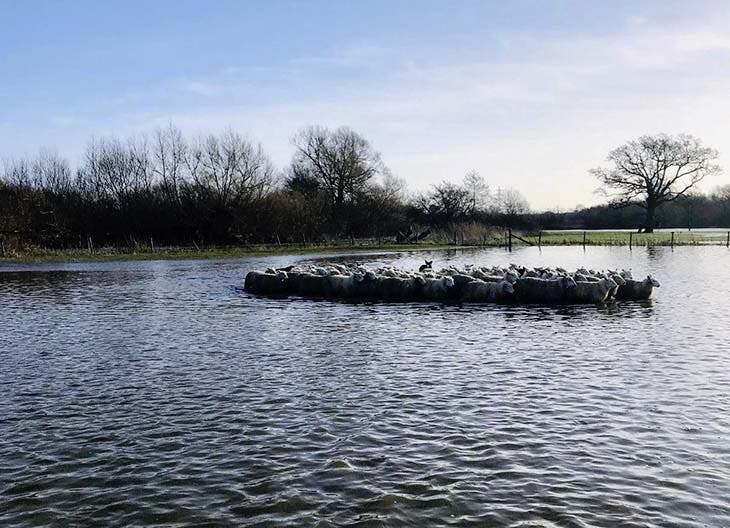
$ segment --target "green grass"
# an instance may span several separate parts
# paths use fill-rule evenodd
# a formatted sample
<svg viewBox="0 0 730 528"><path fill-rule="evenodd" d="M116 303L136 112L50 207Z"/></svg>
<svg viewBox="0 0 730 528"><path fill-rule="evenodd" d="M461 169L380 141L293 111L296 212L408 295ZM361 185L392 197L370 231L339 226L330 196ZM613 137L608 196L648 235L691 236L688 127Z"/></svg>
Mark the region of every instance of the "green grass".
<svg viewBox="0 0 730 528"><path fill-rule="evenodd" d="M186 248L159 248L153 251L148 248L131 249L125 248L99 248L91 252L87 250L56 250L40 248L28 248L0 258L0 263L47 263L70 262L102 262L152 260L201 260L228 259L284 255L323 254L345 252L406 251L449 249L467 246L456 246L444 244L430 244L425 242L417 244L347 245L270 246L224 247L204 249Z"/></svg>
<svg viewBox="0 0 730 528"><path fill-rule="evenodd" d="M410 251L502 246L505 242L502 237L473 241L465 240L463 245L422 242L418 244L372 244L364 243L299 246L291 245L264 245L233 247L195 248L170 247L158 248L153 251L148 248L98 248L91 252L87 250L56 250L41 248L25 248L0 258L0 263L108 262L115 261L228 259L282 255L323 254L345 252ZM705 245L726 245L727 232L674 232L674 246ZM597 246L628 246L630 237L628 232L606 231L604 232L586 232L586 245ZM575 232L543 232L541 242L543 246L581 246L583 242L583 231ZM632 246L669 246L673 243L671 233L662 232L650 234L632 233L631 238ZM520 233L515 230L515 234L537 245L538 233ZM525 246L523 242L513 238L513 247Z"/></svg>
<svg viewBox="0 0 730 528"><path fill-rule="evenodd" d="M719 232L708 233L704 232L675 232L672 243L672 234L667 232L659 232L647 234L611 231L601 232L587 232L586 234L586 245L617 246L628 246L630 242L634 246L671 246L673 242L674 246L706 245L711 244L725 244L727 240L727 233ZM543 232L541 241L542 245L583 245L583 231L580 232ZM539 236L535 233L526 235L520 235L524 238L536 244Z"/></svg>

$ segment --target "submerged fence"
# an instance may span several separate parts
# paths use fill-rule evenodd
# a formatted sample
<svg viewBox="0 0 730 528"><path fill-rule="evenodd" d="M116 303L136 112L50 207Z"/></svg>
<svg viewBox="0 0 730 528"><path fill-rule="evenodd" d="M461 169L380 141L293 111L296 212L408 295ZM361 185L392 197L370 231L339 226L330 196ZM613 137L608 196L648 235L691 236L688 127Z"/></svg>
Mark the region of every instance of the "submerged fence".
<svg viewBox="0 0 730 528"><path fill-rule="evenodd" d="M540 231L536 233L522 234L518 235L509 229L505 233L505 247L511 250L513 245L528 245L540 247L544 245L576 245L583 246L594 245L614 246L643 247L663 246L670 247L680 246L711 245L730 247L730 230L714 230L692 231L683 230L669 231L657 231L653 233L640 233L632 231L594 231L586 230L556 231Z"/></svg>

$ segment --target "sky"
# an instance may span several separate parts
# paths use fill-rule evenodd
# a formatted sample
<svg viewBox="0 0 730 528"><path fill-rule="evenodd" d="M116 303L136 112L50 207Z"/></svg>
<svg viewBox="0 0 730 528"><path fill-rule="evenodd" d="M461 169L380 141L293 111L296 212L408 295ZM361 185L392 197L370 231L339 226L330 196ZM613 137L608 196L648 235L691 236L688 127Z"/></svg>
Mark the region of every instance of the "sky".
<svg viewBox="0 0 730 528"><path fill-rule="evenodd" d="M284 169L293 154L291 138L298 129L313 124L333 127L348 125L368 139L394 174L404 179L412 190L424 190L444 180L460 181L468 171L477 170L492 188L518 188L536 210L566 210L603 201L588 170L603 164L610 149L646 133L691 133L718 150L725 174L706 179L703 190L730 183L730 1L525 1L336 0L204 1L177 0L37 1L0 0L0 159L31 154L47 147L77 163L91 137L138 136L173 123L190 136L233 129L262 144L276 166Z"/></svg>

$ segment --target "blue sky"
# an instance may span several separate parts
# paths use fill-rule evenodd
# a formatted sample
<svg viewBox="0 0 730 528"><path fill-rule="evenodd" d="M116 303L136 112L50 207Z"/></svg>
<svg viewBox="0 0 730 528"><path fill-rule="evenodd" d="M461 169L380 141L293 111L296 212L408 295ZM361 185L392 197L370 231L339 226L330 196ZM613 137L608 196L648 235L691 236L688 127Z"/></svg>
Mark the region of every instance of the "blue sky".
<svg viewBox="0 0 730 528"><path fill-rule="evenodd" d="M370 139L387 164L415 190L446 179L459 180L468 170L477 169L493 187L514 186L538 209L563 208L600 201L587 169L601 163L609 149L644 132L694 133L722 152L721 164L730 169L730 2L516 1L268 1L43 2L0 0L0 157L30 154L44 145L77 160L91 136L144 134L172 121L190 135L233 128L262 143L277 166L283 167L291 157L291 135L306 124L350 125ZM730 181L728 172L706 183L706 190Z"/></svg>

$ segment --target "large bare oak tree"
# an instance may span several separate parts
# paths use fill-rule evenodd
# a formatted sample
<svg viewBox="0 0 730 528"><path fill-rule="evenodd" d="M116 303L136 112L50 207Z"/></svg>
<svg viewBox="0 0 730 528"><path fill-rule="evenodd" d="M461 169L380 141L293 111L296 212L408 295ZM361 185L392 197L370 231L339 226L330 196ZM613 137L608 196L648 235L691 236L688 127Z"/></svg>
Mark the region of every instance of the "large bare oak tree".
<svg viewBox="0 0 730 528"><path fill-rule="evenodd" d="M348 127L340 127L334 130L316 126L311 126L300 131L292 140L296 150L292 165L300 171L305 171L318 181L320 186L327 194L333 207L334 220L339 219L344 204L352 200L367 187L368 183L377 175L387 172L378 154L367 140Z"/></svg>
<svg viewBox="0 0 730 528"><path fill-rule="evenodd" d="M643 230L649 234L654 231L656 210L661 204L673 201L684 195L708 175L720 172L720 166L714 163L719 153L714 149L703 146L699 139L687 134L675 136L660 134L653 136L643 136L627 143L611 151L606 159L614 166L610 168L595 168L590 171L603 185L602 190L614 206L623 207L634 204L644 208L646 212Z"/></svg>

